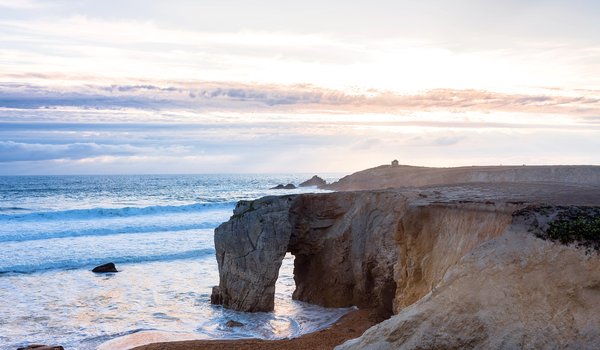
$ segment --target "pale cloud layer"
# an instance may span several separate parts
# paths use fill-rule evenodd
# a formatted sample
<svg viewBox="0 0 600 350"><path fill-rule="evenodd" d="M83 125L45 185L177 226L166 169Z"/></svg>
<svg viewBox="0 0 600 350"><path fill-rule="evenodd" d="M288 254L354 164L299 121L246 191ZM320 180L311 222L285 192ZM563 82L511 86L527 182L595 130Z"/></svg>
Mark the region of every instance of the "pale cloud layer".
<svg viewBox="0 0 600 350"><path fill-rule="evenodd" d="M508 40L496 37L475 47L463 43L463 37L451 42L418 37L385 35L369 36L359 32L349 36L336 31L314 32L309 25L304 31L271 31L249 28L234 31L196 30L186 27L168 26L157 18L140 19L136 18L106 19L68 12L59 16L34 16L24 19L0 18L0 37L2 41L0 69L4 81L35 81L47 86L57 81L49 81L43 76L61 76L60 84L79 84L83 82L109 82L121 84L144 79L158 86L161 80L212 81L269 84L307 84L343 90L372 88L405 92L439 88L478 89L513 92L531 87L600 88L600 74L592 74L599 71L600 43L593 37L582 42L580 35L569 40L556 37L529 39L525 36ZM18 74L24 75L25 79L17 79Z"/></svg>
<svg viewBox="0 0 600 350"><path fill-rule="evenodd" d="M595 117L569 118L563 116L502 112L483 113L469 112L418 112L401 115L379 114L343 114L216 113L205 113L146 111L141 121L136 110L50 109L4 110L0 133L0 174L37 173L193 173L314 171L349 172L399 159L404 163L435 166L501 164L599 164L600 124Z"/></svg>
<svg viewBox="0 0 600 350"><path fill-rule="evenodd" d="M317 110L344 112L385 112L389 113L410 111L489 112L502 112L556 114L575 116L600 116L600 90L580 90L538 89L529 93L505 93L481 90L434 89L411 94L401 94L383 90L370 89L364 92L349 92L306 85L294 85L290 86L230 83L192 83L173 82L169 85L161 86L147 84L98 86L89 84L81 86L59 87L47 87L22 83L0 84L0 108L19 108L23 109L73 106L81 108L130 108L166 110L173 109L185 109L193 111L217 110L222 111L251 110L290 112Z"/></svg>
<svg viewBox="0 0 600 350"><path fill-rule="evenodd" d="M25 10L42 9L46 7L42 2L31 0L0 0L0 8L9 9Z"/></svg>

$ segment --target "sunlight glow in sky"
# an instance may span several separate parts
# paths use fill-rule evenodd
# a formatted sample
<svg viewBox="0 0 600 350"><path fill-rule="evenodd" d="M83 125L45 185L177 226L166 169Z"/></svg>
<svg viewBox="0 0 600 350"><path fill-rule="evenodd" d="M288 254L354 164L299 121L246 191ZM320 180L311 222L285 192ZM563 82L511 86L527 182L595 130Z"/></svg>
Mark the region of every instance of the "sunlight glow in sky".
<svg viewBox="0 0 600 350"><path fill-rule="evenodd" d="M429 1L307 1L292 3L271 0L257 1L73 1L0 0L0 174L187 173L228 172L349 172L397 160L404 164L439 166L498 164L600 164L600 31L600 5L594 1Z"/></svg>

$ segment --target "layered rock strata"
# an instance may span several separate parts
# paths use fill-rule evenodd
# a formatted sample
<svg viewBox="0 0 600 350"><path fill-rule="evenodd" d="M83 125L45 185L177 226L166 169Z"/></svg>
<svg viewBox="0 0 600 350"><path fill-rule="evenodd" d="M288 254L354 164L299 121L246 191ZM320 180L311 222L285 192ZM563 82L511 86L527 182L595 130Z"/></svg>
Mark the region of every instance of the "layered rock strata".
<svg viewBox="0 0 600 350"><path fill-rule="evenodd" d="M338 346L337 350L372 349L597 349L600 342L600 259L597 252L590 253L573 245L568 246L537 238L530 231L533 227L517 216L503 234L475 248L443 273L443 278L416 302L398 310L398 314L366 331L362 336Z"/></svg>

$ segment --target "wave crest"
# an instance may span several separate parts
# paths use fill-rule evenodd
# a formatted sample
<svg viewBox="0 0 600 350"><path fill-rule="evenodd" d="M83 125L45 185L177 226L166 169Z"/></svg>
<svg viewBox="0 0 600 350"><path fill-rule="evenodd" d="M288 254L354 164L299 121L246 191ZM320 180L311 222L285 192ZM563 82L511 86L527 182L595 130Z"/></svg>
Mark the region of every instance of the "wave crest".
<svg viewBox="0 0 600 350"><path fill-rule="evenodd" d="M61 211L55 211L37 212L22 214L0 214L0 221L5 220L34 221L51 220L84 220L101 218L122 217L142 216L147 215L158 215L179 213L196 212L227 209L235 207L235 202L220 202L218 203L197 203L185 205L152 206L142 207L104 208L76 209ZM23 210L27 209L14 207L6 209L12 211Z"/></svg>
<svg viewBox="0 0 600 350"><path fill-rule="evenodd" d="M109 261L115 263L119 269L118 264L150 262L177 260L206 257L215 253L214 249L200 249L181 252L158 255L137 256L133 255L116 257L102 257L86 258L78 260L64 260L48 261L38 264L17 265L2 267L0 270L0 274L15 273L25 274L43 271L60 269L63 270L69 270L86 268L91 270L95 266Z"/></svg>

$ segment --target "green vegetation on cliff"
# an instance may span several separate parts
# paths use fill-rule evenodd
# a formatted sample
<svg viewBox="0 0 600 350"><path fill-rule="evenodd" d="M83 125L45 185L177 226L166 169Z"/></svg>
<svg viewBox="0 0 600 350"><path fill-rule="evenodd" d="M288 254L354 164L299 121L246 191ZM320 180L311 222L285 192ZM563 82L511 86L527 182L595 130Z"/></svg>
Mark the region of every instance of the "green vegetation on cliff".
<svg viewBox="0 0 600 350"><path fill-rule="evenodd" d="M534 233L537 237L561 243L567 245L572 244L592 250L600 251L600 207L585 207L573 206L569 207L561 206L556 207L546 206L542 207L528 208L521 211L516 215L523 215L529 218L530 227L529 231Z"/></svg>
<svg viewBox="0 0 600 350"><path fill-rule="evenodd" d="M557 241L564 244L568 244L573 243L597 250L600 250L600 214L598 209L572 207L570 210L560 213L557 219L549 223L549 227L546 231L546 234L549 239Z"/></svg>

